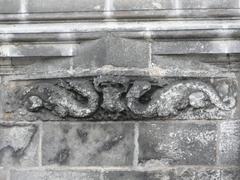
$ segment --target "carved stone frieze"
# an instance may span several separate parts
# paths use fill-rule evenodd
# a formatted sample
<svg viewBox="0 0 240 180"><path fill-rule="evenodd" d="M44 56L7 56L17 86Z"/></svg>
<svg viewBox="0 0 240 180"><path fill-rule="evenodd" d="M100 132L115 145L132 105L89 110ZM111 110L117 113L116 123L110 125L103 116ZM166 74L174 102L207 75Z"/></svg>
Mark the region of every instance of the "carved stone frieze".
<svg viewBox="0 0 240 180"><path fill-rule="evenodd" d="M17 115L32 117L43 120L75 119L92 120L107 120L130 119L159 118L187 119L189 118L220 119L233 113L237 103L236 96L236 91L234 82L227 80L217 80L213 82L208 79L183 79L165 78L158 81L149 79L139 79L121 76L98 76L98 77L83 79L60 79L47 82L37 82L31 83L23 88L18 89L15 93L15 97L14 102L7 102L9 108L14 103L14 108L5 112Z"/></svg>

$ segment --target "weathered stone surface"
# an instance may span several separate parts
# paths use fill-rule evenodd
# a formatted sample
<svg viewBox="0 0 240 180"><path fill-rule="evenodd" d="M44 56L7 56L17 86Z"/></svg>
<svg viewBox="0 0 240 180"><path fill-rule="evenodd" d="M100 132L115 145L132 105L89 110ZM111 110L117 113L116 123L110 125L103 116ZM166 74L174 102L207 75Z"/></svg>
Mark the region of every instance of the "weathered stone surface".
<svg viewBox="0 0 240 180"><path fill-rule="evenodd" d="M0 119L4 118L3 117L3 105L4 105L3 101L2 97L3 99L3 87L2 82L2 78L0 75Z"/></svg>
<svg viewBox="0 0 240 180"><path fill-rule="evenodd" d="M99 11L103 10L104 6L104 0L97 0L93 1L83 0L64 0L59 3L59 1L55 0L36 0L32 1L29 1L27 5L27 8L28 12L64 12L83 11Z"/></svg>
<svg viewBox="0 0 240 180"><path fill-rule="evenodd" d="M141 115L145 117L153 117L157 116L162 117L167 117L176 116L180 114L189 107L191 107L194 109L187 111L194 114L194 110L203 110L204 112L198 114L209 116L210 120L212 115L207 115L207 109L211 109L210 104L217 107L219 110L228 111L232 109L236 106L236 97L227 97L228 100L225 103L222 99L218 94L218 92L208 83L202 81L194 80L187 80L173 83L170 83L162 88L155 90L149 99L151 99L146 103L141 103L141 97L147 92L151 90L151 84L147 81L135 81L130 89L127 94L127 104L129 108L134 114ZM226 84L226 91L229 91L230 89L229 85ZM187 120L192 115L183 115Z"/></svg>
<svg viewBox="0 0 240 180"><path fill-rule="evenodd" d="M140 133L139 138L139 164L142 166L173 165L214 165L216 161L216 124L206 124L184 123L141 123L139 129Z"/></svg>
<svg viewBox="0 0 240 180"><path fill-rule="evenodd" d="M48 179L55 180L99 180L100 178L100 173L95 171L82 171L64 170L62 171L58 170L52 171L54 170L28 170L24 171L18 170L20 171L15 170L13 171L11 171L11 176L10 180L44 180Z"/></svg>
<svg viewBox="0 0 240 180"><path fill-rule="evenodd" d="M127 39L115 36L116 35L108 34L101 39L86 42L80 44L77 50L78 57L74 59L74 65L75 69L91 68L91 69L95 68L99 68L105 66L109 66L128 68L136 67L140 68L144 68L148 67L150 57L149 56L149 44L145 41L141 40Z"/></svg>
<svg viewBox="0 0 240 180"><path fill-rule="evenodd" d="M139 1L137 0L133 0L129 2L128 0L114 0L114 8L117 10L138 10L157 9L192 9L197 8L195 9L202 8L202 9L209 8L233 8L238 7L238 1L236 0L231 0L230 2L227 0L212 1L204 0L203 1L195 0L190 1L186 0L177 1L159 0L143 0Z"/></svg>
<svg viewBox="0 0 240 180"><path fill-rule="evenodd" d="M201 41L187 41L183 40L185 41L163 41L159 42L155 41L152 47L153 47L152 52L154 54L215 54L234 53L239 53L240 41L235 40L221 41L205 41L207 40Z"/></svg>
<svg viewBox="0 0 240 180"><path fill-rule="evenodd" d="M240 163L240 140L239 142L240 136L240 121L225 121L220 124L219 151L219 164L224 165L234 165L238 166Z"/></svg>
<svg viewBox="0 0 240 180"><path fill-rule="evenodd" d="M222 173L222 179L220 180L239 180L240 178L240 169L224 169L226 170L222 170L221 175Z"/></svg>
<svg viewBox="0 0 240 180"><path fill-rule="evenodd" d="M21 0L1 0L0 3L0 13L18 13L20 10L20 6Z"/></svg>
<svg viewBox="0 0 240 180"><path fill-rule="evenodd" d="M135 80L130 77L114 75L100 75L100 76L83 79L59 79L34 81L18 82L10 82L4 91L5 97L5 114L8 119L14 118L15 120L22 119L32 121L39 119L42 120L73 120L119 120L124 118L127 120L136 120L156 117L174 119L224 119L225 117L232 118L235 112L237 104L236 81L225 78L215 79L203 78L200 80L191 78L187 79L173 78L164 78L157 80L151 79L147 80Z"/></svg>
<svg viewBox="0 0 240 180"><path fill-rule="evenodd" d="M26 166L37 166L38 164L38 127L35 125L16 125L0 124L0 138L1 136L0 143L0 165L5 167L14 166L18 167L19 166L23 167Z"/></svg>
<svg viewBox="0 0 240 180"><path fill-rule="evenodd" d="M120 180L124 179L131 180L178 180L220 180L221 174L220 175L220 170L202 169L197 169L177 168L179 169L174 169L158 171L147 171L143 172L135 171L110 171L105 173L104 176L104 180Z"/></svg>
<svg viewBox="0 0 240 180"><path fill-rule="evenodd" d="M61 72L62 75L66 74L70 74L68 72L70 69L70 63L72 59L72 57L44 57L40 58L36 57L37 58L31 57L29 58L31 59L29 62L29 59L25 57L25 63L21 58L15 59L13 62L13 66L17 68L16 69L14 72L14 74L26 74L28 77L28 79L32 77L32 75L36 75L38 78L38 74L43 74L44 77L48 77L50 73L51 75L55 74L55 77L57 73ZM21 60L22 62L24 64L21 64Z"/></svg>
<svg viewBox="0 0 240 180"><path fill-rule="evenodd" d="M133 139L133 124L107 123L108 124L92 123L45 123L43 127L43 146L42 150L43 154L43 164L48 165L55 164L73 166L124 166L132 165L134 144Z"/></svg>
<svg viewBox="0 0 240 180"><path fill-rule="evenodd" d="M74 56L75 51L75 45L73 44L25 44L27 43L23 44L5 45L0 45L0 57L34 57L38 56L49 57L57 57L55 56L63 57Z"/></svg>
<svg viewBox="0 0 240 180"><path fill-rule="evenodd" d="M229 60L227 56L225 55L210 55L204 54L206 55L192 54L179 54L177 55L153 55L152 60L152 66L155 67L159 67L169 72L169 74L170 74L178 76L181 74L185 74L187 76L200 76L207 77L216 76L222 74L227 74L231 70L229 67Z"/></svg>

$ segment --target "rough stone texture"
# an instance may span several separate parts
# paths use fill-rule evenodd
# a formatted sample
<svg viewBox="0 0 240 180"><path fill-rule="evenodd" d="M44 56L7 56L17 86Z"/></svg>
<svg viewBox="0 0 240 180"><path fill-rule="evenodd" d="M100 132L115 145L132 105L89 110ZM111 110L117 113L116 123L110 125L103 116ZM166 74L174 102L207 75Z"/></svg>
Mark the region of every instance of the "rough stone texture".
<svg viewBox="0 0 240 180"><path fill-rule="evenodd" d="M234 171L229 170L225 170L223 171L219 169L203 169L183 168L176 168L178 169L173 169L158 171L147 171L143 172L137 171L114 171L106 172L104 175L104 180L120 180L124 179L131 180L180 180L220 180L228 178L231 180L235 178L237 179L237 173L231 173ZM229 172L228 176L227 172ZM236 171L235 169L234 172Z"/></svg>
<svg viewBox="0 0 240 180"><path fill-rule="evenodd" d="M91 171L76 171L70 170L60 171L54 170L56 171L50 170L29 170L27 171L12 171L10 180L44 180L48 179L55 180L99 180L100 178L100 174L99 172Z"/></svg>
<svg viewBox="0 0 240 180"><path fill-rule="evenodd" d="M240 136L240 122L238 121L225 121L220 124L220 128L219 147L219 164L224 165L234 165L239 166L240 162L240 140L239 142Z"/></svg>
<svg viewBox="0 0 240 180"><path fill-rule="evenodd" d="M143 166L175 165L214 165L216 161L216 139L217 129L215 124L178 123L140 123L139 148L140 149L139 156L139 164Z"/></svg>
<svg viewBox="0 0 240 180"><path fill-rule="evenodd" d="M215 119L234 118L237 104L237 96L236 92L237 84L235 80L225 78L213 79L205 78L199 79L161 78L157 85L154 79L144 80L135 80L128 76L110 75L102 75L86 79L57 79L40 81L10 82L4 91L5 99L5 114L8 119L33 121L38 120L80 120L122 120L123 118L127 120L137 120L157 117L160 119L168 118L173 119Z"/></svg>
<svg viewBox="0 0 240 180"><path fill-rule="evenodd" d="M236 180L240 179L240 169L225 169L227 170L222 170L222 180Z"/></svg>
<svg viewBox="0 0 240 180"><path fill-rule="evenodd" d="M235 53L239 51L240 42L236 40L222 41L205 41L207 40L201 41L189 41L183 40L185 41L180 41L160 42L154 42L153 44L153 48L152 50L153 54L216 54L231 53Z"/></svg>
<svg viewBox="0 0 240 180"><path fill-rule="evenodd" d="M74 44L41 44L37 45L29 44L18 44L14 45L1 45L0 48L0 57L37 57L41 56L52 57L60 56L69 57L74 56Z"/></svg>
<svg viewBox="0 0 240 180"><path fill-rule="evenodd" d="M115 123L104 124L94 123L59 123L53 124L49 123L45 123L43 129L43 143L42 147L43 157L43 164L46 165L56 164L60 165L77 166L127 166L132 164L133 158L133 124L129 123L125 124Z"/></svg>
<svg viewBox="0 0 240 180"><path fill-rule="evenodd" d="M0 144L0 165L4 167L14 166L29 167L29 166L33 167L38 165L38 145L39 141L38 126L36 125L20 125L22 124L16 125L0 124L0 137L1 135Z"/></svg>

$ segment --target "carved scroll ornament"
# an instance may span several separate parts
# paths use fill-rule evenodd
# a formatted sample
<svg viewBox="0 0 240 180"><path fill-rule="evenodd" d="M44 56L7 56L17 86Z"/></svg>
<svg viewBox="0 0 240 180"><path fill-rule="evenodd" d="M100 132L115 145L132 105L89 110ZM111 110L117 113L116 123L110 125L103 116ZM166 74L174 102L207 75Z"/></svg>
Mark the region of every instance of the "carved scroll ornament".
<svg viewBox="0 0 240 180"><path fill-rule="evenodd" d="M64 118L68 117L77 118L90 117L100 111L100 109L110 113L129 113L134 116L147 117L173 117L178 115L184 111L195 109L201 109L216 108L222 111L231 111L236 106L236 98L228 96L221 97L215 88L210 83L197 80L180 80L169 83L163 86L154 85L154 90L150 81L138 80L130 80L126 77L100 76L91 80L59 80L58 83L39 83L32 86L30 88L23 96L23 102L26 109L31 112L40 112L44 109L57 116Z"/></svg>

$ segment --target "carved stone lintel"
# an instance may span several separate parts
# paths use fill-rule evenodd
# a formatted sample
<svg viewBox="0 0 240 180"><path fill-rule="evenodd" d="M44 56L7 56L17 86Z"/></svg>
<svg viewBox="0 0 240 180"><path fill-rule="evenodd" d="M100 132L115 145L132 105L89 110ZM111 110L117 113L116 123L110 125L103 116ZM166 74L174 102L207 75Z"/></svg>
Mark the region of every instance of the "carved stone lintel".
<svg viewBox="0 0 240 180"><path fill-rule="evenodd" d="M36 114L51 114L57 117L64 118L70 118L96 120L103 120L132 119L139 119L147 117L178 118L182 119L191 118L195 116L199 118L215 119L234 110L237 102L233 92L229 92L230 86L226 83L221 83L224 87L225 95L216 89L222 89L208 80L184 79L178 79L170 80L164 79L164 84L158 83L154 83L150 80L137 80L122 76L100 76L92 79L82 80L83 79L49 81L30 84L24 91L19 91L18 96L20 104L21 113L25 107L28 113Z"/></svg>

